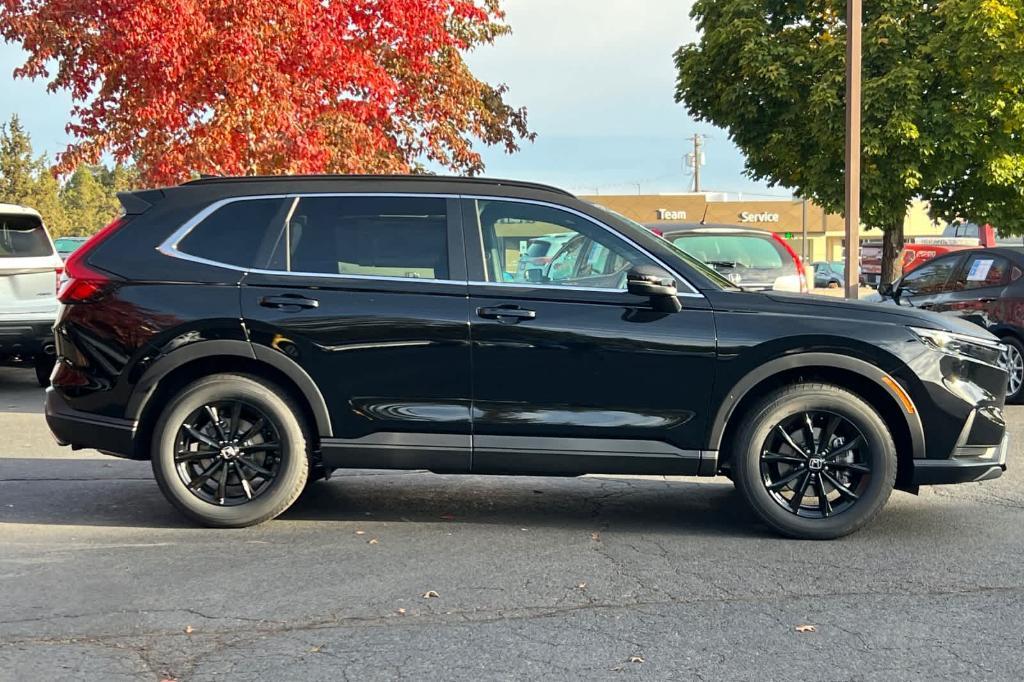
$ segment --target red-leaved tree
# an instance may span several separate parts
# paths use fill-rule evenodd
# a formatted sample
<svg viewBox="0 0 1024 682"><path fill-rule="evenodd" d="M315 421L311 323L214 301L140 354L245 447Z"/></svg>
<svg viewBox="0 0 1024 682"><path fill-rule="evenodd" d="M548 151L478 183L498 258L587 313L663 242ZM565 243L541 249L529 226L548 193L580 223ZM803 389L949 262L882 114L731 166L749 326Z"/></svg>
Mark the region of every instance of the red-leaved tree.
<svg viewBox="0 0 1024 682"><path fill-rule="evenodd" d="M120 160L133 159L146 183L173 183L196 173L231 174L410 172L430 161L457 172L476 173L482 169L481 156L472 148L475 140L513 152L522 138L532 139L524 111L506 104L504 85L492 86L474 77L463 60L464 52L508 32L497 0L0 0L0 36L20 44L30 56L15 76L46 79L50 90L68 89L74 102L68 129L75 141L59 156L56 171L65 173L82 163L96 163L105 152Z"/></svg>

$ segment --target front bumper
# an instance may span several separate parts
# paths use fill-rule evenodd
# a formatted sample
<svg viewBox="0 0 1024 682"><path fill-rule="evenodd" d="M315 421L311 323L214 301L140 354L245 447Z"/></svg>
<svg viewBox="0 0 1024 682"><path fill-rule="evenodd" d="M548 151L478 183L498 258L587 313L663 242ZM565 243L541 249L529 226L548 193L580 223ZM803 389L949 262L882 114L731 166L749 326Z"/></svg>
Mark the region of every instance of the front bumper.
<svg viewBox="0 0 1024 682"><path fill-rule="evenodd" d="M963 446L956 448L950 459L920 459L914 461L914 485L938 485L985 481L999 478L1006 469L1006 463L1008 448L1008 434L998 446Z"/></svg>
<svg viewBox="0 0 1024 682"><path fill-rule="evenodd" d="M48 320L0 321L0 357L11 356L31 356L52 351L54 346L54 338L52 329L53 319Z"/></svg>
<svg viewBox="0 0 1024 682"><path fill-rule="evenodd" d="M129 458L136 458L135 437L137 424L129 420L106 417L74 410L66 402L51 386L46 392L45 417L52 434L59 445L71 445L73 449L92 448L114 456Z"/></svg>

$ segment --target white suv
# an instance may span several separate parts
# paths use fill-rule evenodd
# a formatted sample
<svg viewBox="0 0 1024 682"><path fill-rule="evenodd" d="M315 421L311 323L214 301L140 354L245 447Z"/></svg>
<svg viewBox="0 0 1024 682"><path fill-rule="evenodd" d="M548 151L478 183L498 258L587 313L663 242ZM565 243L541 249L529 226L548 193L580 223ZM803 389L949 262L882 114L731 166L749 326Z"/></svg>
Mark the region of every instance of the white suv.
<svg viewBox="0 0 1024 682"><path fill-rule="evenodd" d="M39 213L30 208L0 202L0 363L32 362L36 370L36 376L41 386L47 386L54 359L54 345L52 329L57 310L56 287L63 265Z"/></svg>

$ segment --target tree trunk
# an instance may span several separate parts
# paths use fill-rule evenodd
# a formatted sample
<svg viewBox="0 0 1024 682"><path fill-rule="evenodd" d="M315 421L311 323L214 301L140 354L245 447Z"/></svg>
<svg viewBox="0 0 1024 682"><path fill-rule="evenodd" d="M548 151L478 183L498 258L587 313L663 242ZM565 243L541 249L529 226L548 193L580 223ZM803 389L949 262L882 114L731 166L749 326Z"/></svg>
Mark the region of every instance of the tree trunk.
<svg viewBox="0 0 1024 682"><path fill-rule="evenodd" d="M889 283L894 282L902 276L902 264L901 253L904 246L904 222L902 217L883 230L883 242L880 283Z"/></svg>

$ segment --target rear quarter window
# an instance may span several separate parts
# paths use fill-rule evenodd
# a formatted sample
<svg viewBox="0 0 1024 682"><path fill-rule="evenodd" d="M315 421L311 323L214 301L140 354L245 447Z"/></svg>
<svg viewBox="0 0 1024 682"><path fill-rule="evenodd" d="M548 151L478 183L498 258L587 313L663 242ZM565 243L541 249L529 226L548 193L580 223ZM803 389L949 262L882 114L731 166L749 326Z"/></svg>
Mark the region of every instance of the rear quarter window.
<svg viewBox="0 0 1024 682"><path fill-rule="evenodd" d="M279 214L284 198L237 200L221 206L205 218L177 243L177 251L216 262L246 268L259 266L256 259L266 241L275 238L283 228L283 223L276 225L275 217Z"/></svg>
<svg viewBox="0 0 1024 682"><path fill-rule="evenodd" d="M46 257L53 255L53 250L41 220L37 217L32 215L0 215L0 258Z"/></svg>

